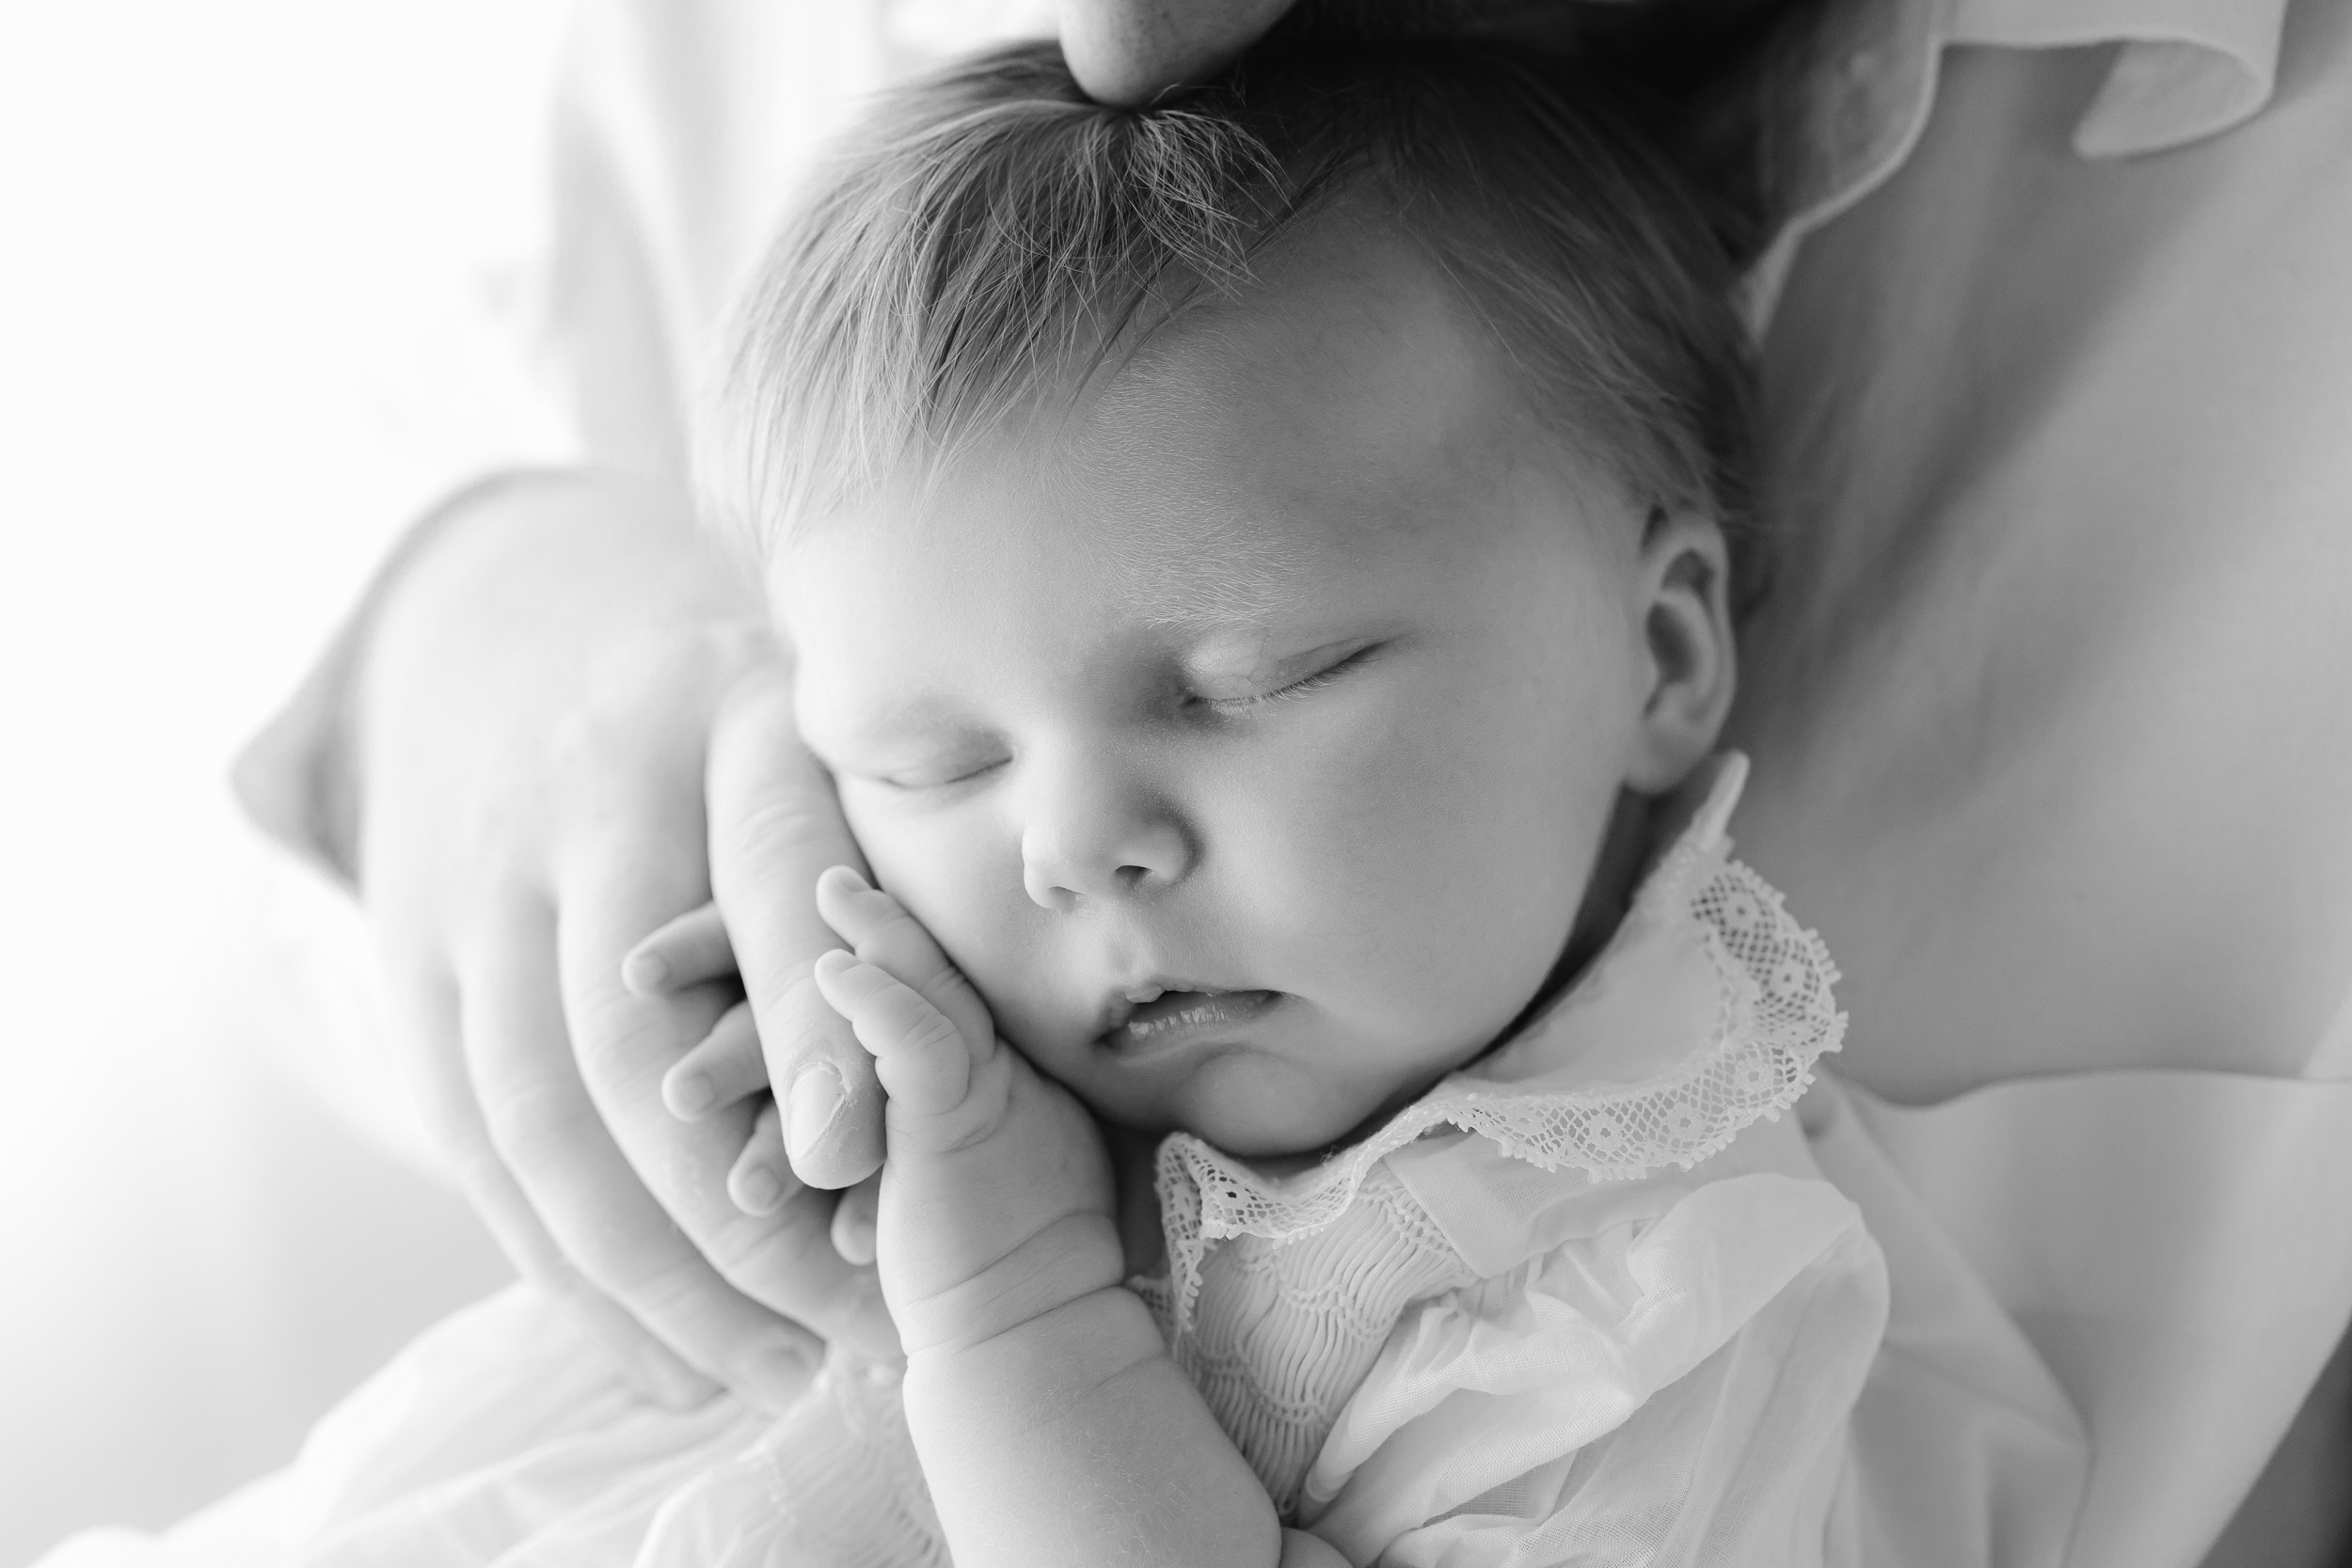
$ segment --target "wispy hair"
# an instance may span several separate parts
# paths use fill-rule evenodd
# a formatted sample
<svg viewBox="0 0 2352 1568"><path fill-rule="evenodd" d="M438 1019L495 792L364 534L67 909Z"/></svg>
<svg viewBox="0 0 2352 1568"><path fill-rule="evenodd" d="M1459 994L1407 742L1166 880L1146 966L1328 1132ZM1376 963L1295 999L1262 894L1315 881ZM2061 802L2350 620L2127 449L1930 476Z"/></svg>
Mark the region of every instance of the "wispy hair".
<svg viewBox="0 0 2352 1568"><path fill-rule="evenodd" d="M1706 509L1738 546L1748 516L1749 364L1721 221L1638 113L1575 60L1470 41L1352 42L1327 40L1260 47L1220 79L1136 110L1098 105L1079 90L1052 42L986 53L884 96L823 165L739 300L729 356L705 420L698 467L706 511L739 547L763 560L799 520L824 515L893 477L936 471L1043 392L1076 387L1104 361L1186 308L1251 287L1253 256L1343 197L1360 198L1422 250L1497 342L1543 417L1649 505Z"/></svg>

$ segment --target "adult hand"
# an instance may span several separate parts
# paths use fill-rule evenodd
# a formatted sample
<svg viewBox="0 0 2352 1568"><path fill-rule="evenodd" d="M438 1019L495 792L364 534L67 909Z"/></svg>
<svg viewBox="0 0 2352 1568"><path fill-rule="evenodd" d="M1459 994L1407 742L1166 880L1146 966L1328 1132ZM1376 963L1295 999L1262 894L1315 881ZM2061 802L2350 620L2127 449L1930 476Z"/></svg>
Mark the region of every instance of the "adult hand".
<svg viewBox="0 0 2352 1568"><path fill-rule="evenodd" d="M1057 12L1064 56L1081 87L1101 103L1133 107L1146 104L1168 88L1210 75L1257 40L1289 9L1294 0L1058 0Z"/></svg>
<svg viewBox="0 0 2352 1568"><path fill-rule="evenodd" d="M836 1021L796 1005L791 980L834 942L809 901L817 872L854 857L821 774L797 773L777 657L759 606L718 570L693 540L682 499L612 476L523 476L474 495L396 579L378 610L357 678L352 722L360 800L357 866L409 1066L460 1181L523 1275L571 1297L646 1388L680 1402L708 1392L711 1379L764 1403L782 1403L803 1386L824 1335L888 1354L897 1345L871 1273L843 1263L829 1241L832 1196L780 1177L775 1208L748 1215L727 1196L726 1174L750 1141L755 1112L745 1105L686 1122L662 1104L661 1073L723 1016L733 995L714 985L642 997L622 986L621 958L644 934L708 898L707 846L715 840L761 907L746 980L796 1072L834 1060L846 1108L809 1148L811 1166L852 1178L880 1152L875 1097L865 1055ZM719 816L706 815L706 758Z"/></svg>
<svg viewBox="0 0 2352 1568"><path fill-rule="evenodd" d="M1057 20L1065 58L1080 87L1103 103L1140 108L1171 88L1213 76L1301 5L1310 6L1309 26L1336 37L1403 40L1441 32L1557 45L1581 37L1598 10L1626 9L1637 0L1057 0Z"/></svg>

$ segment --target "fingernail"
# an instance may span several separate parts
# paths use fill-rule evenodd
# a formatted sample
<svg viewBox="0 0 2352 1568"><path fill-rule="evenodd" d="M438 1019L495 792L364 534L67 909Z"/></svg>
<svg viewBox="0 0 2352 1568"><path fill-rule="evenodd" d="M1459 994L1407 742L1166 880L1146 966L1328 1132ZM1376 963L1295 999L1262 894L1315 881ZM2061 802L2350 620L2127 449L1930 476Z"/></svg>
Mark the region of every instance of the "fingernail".
<svg viewBox="0 0 2352 1568"><path fill-rule="evenodd" d="M740 1365L739 1394L773 1414L781 1413L803 1394L818 1370L814 1356L795 1340L780 1340L748 1355Z"/></svg>
<svg viewBox="0 0 2352 1568"><path fill-rule="evenodd" d="M871 886L861 874L848 865L834 865L824 875L837 879L847 883L851 891L866 891Z"/></svg>
<svg viewBox="0 0 2352 1568"><path fill-rule="evenodd" d="M634 952L624 960L622 976L625 987L635 993L643 995L659 991L669 979L671 972L667 959L659 954L650 952Z"/></svg>
<svg viewBox="0 0 2352 1568"><path fill-rule="evenodd" d="M717 1098L716 1085L707 1074L697 1071L668 1079L665 1083L665 1098L673 1113L683 1117L696 1117L711 1108Z"/></svg>
<svg viewBox="0 0 2352 1568"><path fill-rule="evenodd" d="M808 1069L791 1082L788 1094L787 1150L796 1162L807 1157L833 1123L845 1101L845 1087L837 1072L828 1067Z"/></svg>
<svg viewBox="0 0 2352 1568"><path fill-rule="evenodd" d="M834 1237L836 1254L845 1261L860 1268L876 1261L878 1236L876 1225L865 1222L853 1222L837 1227Z"/></svg>
<svg viewBox="0 0 2352 1568"><path fill-rule="evenodd" d="M764 1166L754 1166L737 1181L739 1205L753 1215L763 1216L773 1211L785 1195L784 1185L775 1173Z"/></svg>

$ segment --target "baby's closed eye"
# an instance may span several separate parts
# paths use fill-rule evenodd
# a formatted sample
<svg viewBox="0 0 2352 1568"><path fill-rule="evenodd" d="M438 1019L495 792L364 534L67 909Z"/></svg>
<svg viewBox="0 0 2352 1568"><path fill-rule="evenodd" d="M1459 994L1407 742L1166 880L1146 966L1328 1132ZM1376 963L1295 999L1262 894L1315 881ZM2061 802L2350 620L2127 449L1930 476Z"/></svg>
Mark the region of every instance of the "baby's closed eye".
<svg viewBox="0 0 2352 1568"><path fill-rule="evenodd" d="M1005 767L1010 760L1009 753L1000 749L985 755L952 755L934 759L922 759L863 774L872 782L898 791L936 790L975 782Z"/></svg>
<svg viewBox="0 0 2352 1568"><path fill-rule="evenodd" d="M1270 702L1295 700L1329 686L1375 657L1388 644L1383 640L1357 639L1325 645L1273 661L1259 659L1249 669L1220 668L1212 660L1189 673L1190 701L1219 713L1239 713Z"/></svg>

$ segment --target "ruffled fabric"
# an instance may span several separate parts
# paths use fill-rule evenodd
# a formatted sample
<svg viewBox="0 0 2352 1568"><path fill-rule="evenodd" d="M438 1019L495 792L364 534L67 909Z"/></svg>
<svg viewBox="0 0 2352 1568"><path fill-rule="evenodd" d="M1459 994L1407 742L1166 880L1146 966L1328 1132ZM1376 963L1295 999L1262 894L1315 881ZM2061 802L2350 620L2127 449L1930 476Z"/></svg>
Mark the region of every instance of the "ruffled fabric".
<svg viewBox="0 0 2352 1568"><path fill-rule="evenodd" d="M517 1285L436 1325L317 1425L294 1464L154 1538L110 1530L81 1535L43 1560L43 1568L945 1568L949 1561L904 1426L898 1370L835 1355L791 1411L774 1418L729 1398L680 1412L651 1403L624 1381L564 1303Z"/></svg>
<svg viewBox="0 0 2352 1568"><path fill-rule="evenodd" d="M1592 1561L1812 1565L1823 1562L1829 1513L1845 1463L1847 1423L1883 1330L1887 1299L1883 1265L1851 1204L1820 1179L1757 1172L1708 1182L1675 1197L1661 1213L1536 1256L1511 1272L1423 1305L1401 1322L1333 1430L1307 1481L1299 1521L1356 1562L1390 1565Z"/></svg>
<svg viewBox="0 0 2352 1568"><path fill-rule="evenodd" d="M1777 223L1771 241L1740 284L1740 308L1756 338L1762 339L1800 245L1889 180L1916 146L1933 110L1944 49L1957 44L2039 50L2111 42L2121 45L2100 90L2072 129L2073 150L2090 160L2164 152L2232 130L2264 110L2274 91L2287 0L1826 0L1788 12L1756 66L1757 169L1766 209Z"/></svg>

